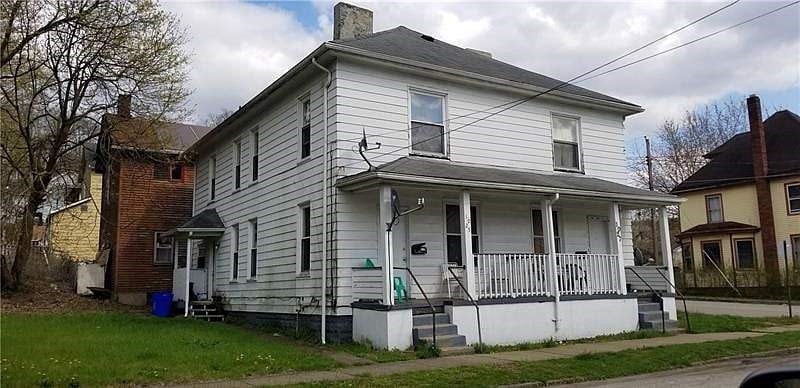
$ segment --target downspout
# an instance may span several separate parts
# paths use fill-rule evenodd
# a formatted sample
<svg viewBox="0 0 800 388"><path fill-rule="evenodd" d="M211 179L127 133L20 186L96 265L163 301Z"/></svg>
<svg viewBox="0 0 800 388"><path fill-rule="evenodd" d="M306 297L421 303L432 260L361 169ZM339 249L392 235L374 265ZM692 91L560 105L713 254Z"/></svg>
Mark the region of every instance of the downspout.
<svg viewBox="0 0 800 388"><path fill-rule="evenodd" d="M329 171L328 160L328 90L332 82L332 76L330 71L325 67L319 64L314 56L310 61L317 67L326 73L326 82L323 91L323 118L324 122L323 135L323 168L322 189L323 193L322 205L323 209L322 216L322 252L321 275L321 343L326 344L326 324L327 302L327 258L328 254L327 243L328 238L327 233L328 197L328 175Z"/></svg>
<svg viewBox="0 0 800 388"><path fill-rule="evenodd" d="M559 330L559 326L560 318L559 314L560 294L558 287L558 283L556 265L556 260L552 260L554 265L553 270L551 274L554 285L553 289L554 293L554 330L557 336ZM557 191L550 202L550 210L551 214L548 216L553 224L551 229L551 233L553 233L556 226L554 222L552 214L553 210L552 206L560 199L560 195ZM551 254L555 257L556 253L556 248L554 243L553 245ZM554 238L552 241L555 242Z"/></svg>

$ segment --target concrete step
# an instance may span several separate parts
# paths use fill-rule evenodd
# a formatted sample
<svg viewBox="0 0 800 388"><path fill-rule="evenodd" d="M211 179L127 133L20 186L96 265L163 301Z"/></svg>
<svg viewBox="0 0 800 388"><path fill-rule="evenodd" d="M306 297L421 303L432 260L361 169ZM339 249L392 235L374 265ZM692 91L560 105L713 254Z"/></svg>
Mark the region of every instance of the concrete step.
<svg viewBox="0 0 800 388"><path fill-rule="evenodd" d="M640 312L644 312L661 311L661 307L659 303L638 303L638 311Z"/></svg>
<svg viewBox="0 0 800 388"><path fill-rule="evenodd" d="M658 331L662 330L662 323L659 319L658 321L640 321L639 323L640 329L651 330L658 330ZM666 330L670 331L675 330L679 330L678 320L666 320L665 323Z"/></svg>
<svg viewBox="0 0 800 388"><path fill-rule="evenodd" d="M415 327L420 326L432 325L433 321L433 314L426 314L422 315L413 315L413 324ZM444 324L450 324L450 318L448 314L444 313L436 313L436 319L437 325L441 323Z"/></svg>
<svg viewBox="0 0 800 388"><path fill-rule="evenodd" d="M190 301L190 304L193 305L213 305L214 303L214 301L210 300L197 300L193 301Z"/></svg>
<svg viewBox="0 0 800 388"><path fill-rule="evenodd" d="M641 310L638 314L639 320L640 322L645 321L661 321L662 316L662 312L660 311L648 311L642 312ZM668 312L664 312L664 319L669 320L670 317Z"/></svg>
<svg viewBox="0 0 800 388"><path fill-rule="evenodd" d="M466 346L466 337L462 335L452 334L454 335L443 335L441 336L437 335L436 340L438 348L462 347ZM433 344L433 337L420 337L419 339L423 340L430 344Z"/></svg>
<svg viewBox="0 0 800 388"><path fill-rule="evenodd" d="M415 315L419 315L430 314L432 309L428 306L419 306L417 307L413 307L412 310L412 314ZM433 308L433 312L434 310L437 314L441 313L444 313L444 306L442 305L434 305Z"/></svg>
<svg viewBox="0 0 800 388"><path fill-rule="evenodd" d="M436 332L437 336L441 335L445 335L458 334L458 327L455 325L447 323L437 323L436 328ZM414 337L428 337L432 336L433 330L433 325L423 325L421 326L415 326L413 329L413 333Z"/></svg>

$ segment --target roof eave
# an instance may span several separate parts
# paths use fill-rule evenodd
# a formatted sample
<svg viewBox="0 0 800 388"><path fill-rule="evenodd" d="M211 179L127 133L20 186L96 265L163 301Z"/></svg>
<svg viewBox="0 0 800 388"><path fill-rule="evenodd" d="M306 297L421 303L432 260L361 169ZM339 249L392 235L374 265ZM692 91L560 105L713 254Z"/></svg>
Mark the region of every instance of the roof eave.
<svg viewBox="0 0 800 388"><path fill-rule="evenodd" d="M446 73L462 77L466 77L526 91L539 93L547 91L549 89L533 85L484 75L476 73L439 66L417 61L410 60L389 55L381 54L366 50L351 47L333 42L327 42L323 45L334 51L380 60L392 62L408 66ZM548 92L550 95L600 106L625 112L629 115L644 112L645 109L638 105L621 103L579 95L558 90Z"/></svg>

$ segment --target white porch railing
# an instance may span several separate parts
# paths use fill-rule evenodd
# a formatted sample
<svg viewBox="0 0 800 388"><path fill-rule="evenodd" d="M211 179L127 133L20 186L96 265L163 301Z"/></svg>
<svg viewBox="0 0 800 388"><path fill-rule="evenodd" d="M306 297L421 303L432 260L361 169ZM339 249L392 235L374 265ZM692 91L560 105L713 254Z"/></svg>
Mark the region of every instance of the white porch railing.
<svg viewBox="0 0 800 388"><path fill-rule="evenodd" d="M483 253L475 255L476 263L476 290L478 299L536 296L550 296L550 276L548 270L549 255L544 254L522 253ZM620 265L618 256L609 254L556 254L556 273L559 295L570 295L616 294L620 293Z"/></svg>
<svg viewBox="0 0 800 388"><path fill-rule="evenodd" d="M542 296L548 295L547 255L527 253L483 253L474 255L477 261L476 270L476 290L478 299L511 297Z"/></svg>
<svg viewBox="0 0 800 388"><path fill-rule="evenodd" d="M617 294L620 290L619 270L619 256L607 254L561 254L556 254L559 294L565 295Z"/></svg>

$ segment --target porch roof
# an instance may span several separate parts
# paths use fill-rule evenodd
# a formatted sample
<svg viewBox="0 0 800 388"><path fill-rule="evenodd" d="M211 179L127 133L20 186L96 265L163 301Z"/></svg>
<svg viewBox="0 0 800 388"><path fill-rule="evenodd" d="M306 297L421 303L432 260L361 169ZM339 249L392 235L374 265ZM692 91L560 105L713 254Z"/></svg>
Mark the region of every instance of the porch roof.
<svg viewBox="0 0 800 388"><path fill-rule="evenodd" d="M690 236L706 234L732 233L747 232L754 232L760 229L758 226L732 221L726 221L724 222L720 222L701 224L693 227L676 235L677 238L690 237Z"/></svg>
<svg viewBox="0 0 800 388"><path fill-rule="evenodd" d="M381 183L395 183L428 184L469 188L489 189L566 195L571 196L605 198L657 204L674 204L682 201L679 197L665 193L653 192L596 178L566 173L545 173L526 170L492 167L458 163L452 161L418 157L403 157L396 160L379 166L372 170L340 178L335 185L344 190L357 190L369 188Z"/></svg>
<svg viewBox="0 0 800 388"><path fill-rule="evenodd" d="M205 237L211 237L221 235L225 230L225 226L215 209L211 208L212 209L205 209L171 231L167 234L184 237L191 233L192 236Z"/></svg>

